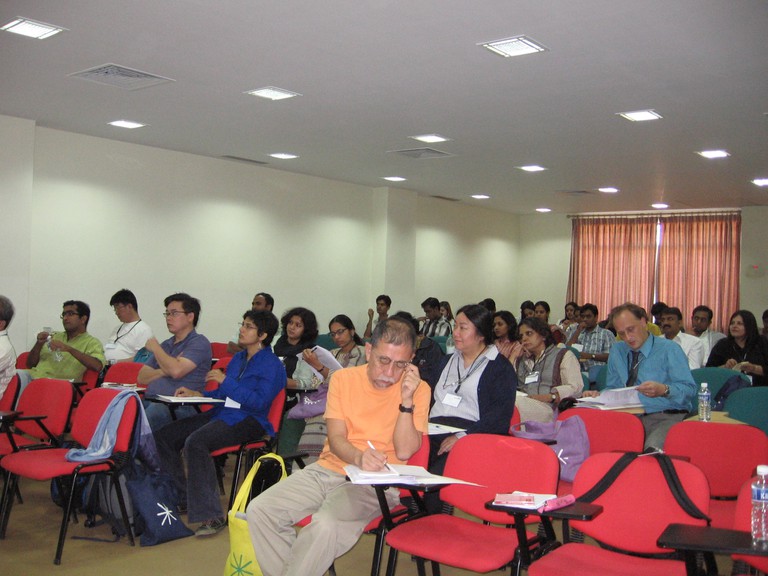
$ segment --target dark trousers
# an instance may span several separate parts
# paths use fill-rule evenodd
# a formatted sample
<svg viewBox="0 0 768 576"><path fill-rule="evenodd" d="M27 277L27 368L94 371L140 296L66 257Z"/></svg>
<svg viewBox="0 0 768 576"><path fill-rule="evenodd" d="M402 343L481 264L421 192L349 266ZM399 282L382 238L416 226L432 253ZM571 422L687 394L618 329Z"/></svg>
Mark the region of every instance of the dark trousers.
<svg viewBox="0 0 768 576"><path fill-rule="evenodd" d="M220 500L215 465L210 452L217 449L260 438L265 432L257 420L249 416L232 427L221 420L212 420L209 411L166 424L154 433L163 471L172 476L183 501L187 502L189 522L202 522L224 516ZM182 454L187 467L187 474L185 478Z"/></svg>

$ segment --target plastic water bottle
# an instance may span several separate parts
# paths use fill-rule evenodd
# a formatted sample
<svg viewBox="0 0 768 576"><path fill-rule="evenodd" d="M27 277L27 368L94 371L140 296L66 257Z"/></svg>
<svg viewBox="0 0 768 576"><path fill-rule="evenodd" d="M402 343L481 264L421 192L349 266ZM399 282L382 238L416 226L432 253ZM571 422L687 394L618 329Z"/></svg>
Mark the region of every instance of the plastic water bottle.
<svg viewBox="0 0 768 576"><path fill-rule="evenodd" d="M446 347L446 353L450 355L454 353L455 349L455 343L452 334L449 334L447 338L445 343Z"/></svg>
<svg viewBox="0 0 768 576"><path fill-rule="evenodd" d="M711 396L708 388L708 384L704 382L701 384L701 388L698 394L698 416L700 421L709 422L711 419L711 407L710 400Z"/></svg>
<svg viewBox="0 0 768 576"><path fill-rule="evenodd" d="M762 547L768 547L768 465L759 465L757 468L757 479L751 484L752 504L751 528L752 534L753 544Z"/></svg>

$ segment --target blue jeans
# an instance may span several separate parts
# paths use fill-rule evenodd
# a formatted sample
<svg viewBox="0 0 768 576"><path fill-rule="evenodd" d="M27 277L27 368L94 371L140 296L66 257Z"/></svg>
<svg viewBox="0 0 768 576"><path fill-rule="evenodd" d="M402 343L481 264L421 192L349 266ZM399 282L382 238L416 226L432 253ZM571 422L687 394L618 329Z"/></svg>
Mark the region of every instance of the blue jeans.
<svg viewBox="0 0 768 576"><path fill-rule="evenodd" d="M168 405L158 402L154 402L147 400L143 400L144 409L151 429L156 431L174 420L171 414L171 409ZM173 406L175 411L176 421L193 416L198 413L193 406Z"/></svg>

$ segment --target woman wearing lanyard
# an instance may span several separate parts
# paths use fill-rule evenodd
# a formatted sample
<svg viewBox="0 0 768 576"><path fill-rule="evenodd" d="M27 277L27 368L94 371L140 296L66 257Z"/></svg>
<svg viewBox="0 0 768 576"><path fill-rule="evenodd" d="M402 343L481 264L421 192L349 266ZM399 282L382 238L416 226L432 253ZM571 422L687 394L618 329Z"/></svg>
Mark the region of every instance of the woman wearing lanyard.
<svg viewBox="0 0 768 576"><path fill-rule="evenodd" d="M466 305L457 312L454 331L455 352L443 360L441 374L434 391L435 402L430 412L430 422L461 428L463 432L430 435L430 471L439 474L443 471L448 454L458 439L467 434L480 433L507 434L515 402L516 373L513 367L505 357L501 355L492 343L492 314L485 308L479 305Z"/></svg>
<svg viewBox="0 0 768 576"><path fill-rule="evenodd" d="M742 372L751 377L754 386L763 386L768 385L768 341L759 334L756 318L749 310L739 310L730 317L728 334L727 338L719 340L713 347L707 362L706 367L720 367L732 369Z"/></svg>
<svg viewBox="0 0 768 576"><path fill-rule="evenodd" d="M520 357L517 364L518 390L527 394L516 399L522 422L533 420L543 422L553 421L554 409L563 397L579 397L583 389L583 383L578 360L570 350L556 347L549 326L543 321L537 318L525 318L520 322L519 331L524 352Z"/></svg>

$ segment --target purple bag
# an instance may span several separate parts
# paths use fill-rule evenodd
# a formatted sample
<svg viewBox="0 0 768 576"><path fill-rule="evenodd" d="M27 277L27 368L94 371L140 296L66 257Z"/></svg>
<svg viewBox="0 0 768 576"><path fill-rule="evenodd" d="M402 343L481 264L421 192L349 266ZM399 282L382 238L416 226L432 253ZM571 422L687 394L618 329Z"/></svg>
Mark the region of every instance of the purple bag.
<svg viewBox="0 0 768 576"><path fill-rule="evenodd" d="M328 387L327 383L323 382L317 390L312 392L304 392L299 395L298 403L287 412L287 417L291 419L305 419L324 414L326 406Z"/></svg>
<svg viewBox="0 0 768 576"><path fill-rule="evenodd" d="M509 431L515 437L539 441L555 441L550 446L556 454L560 462L560 479L568 482L572 482L580 466L589 455L590 451L590 446L585 424L579 416L574 416L561 421L557 420L557 412L554 413L555 421L546 423L529 421L513 426ZM520 426L525 426L525 431L520 430Z"/></svg>

